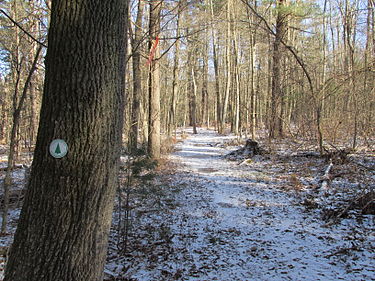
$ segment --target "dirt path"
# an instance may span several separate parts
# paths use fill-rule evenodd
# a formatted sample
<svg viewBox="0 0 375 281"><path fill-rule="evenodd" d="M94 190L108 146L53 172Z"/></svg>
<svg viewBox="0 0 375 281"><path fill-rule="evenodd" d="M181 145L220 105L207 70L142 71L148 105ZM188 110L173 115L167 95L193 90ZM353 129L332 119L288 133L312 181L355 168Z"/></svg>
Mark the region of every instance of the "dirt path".
<svg viewBox="0 0 375 281"><path fill-rule="evenodd" d="M180 179L188 184L188 188L183 190L180 202L181 206L172 212L176 220L173 226L176 235L173 240L175 249L175 269L181 268L186 279L199 280L375 280L375 267L370 261L374 254L366 251L349 251L350 248L356 249L348 236L353 235L354 222L343 222L340 226L324 227L317 213L313 211L308 212L296 203L296 198L293 194L276 189L277 181L272 174L262 174L262 165L268 169L269 162L254 164L254 168L245 169L237 163L224 160L221 156L229 151L217 145L227 139L212 132L202 130L198 135L190 135L188 139L178 146L179 151L173 154L172 159L181 164L185 177ZM374 232L369 247L374 245Z"/></svg>
<svg viewBox="0 0 375 281"><path fill-rule="evenodd" d="M110 256L105 272L115 280L119 276L131 281L160 280L226 280L230 281L261 280L375 280L375 268L372 262L375 258L374 216L363 216L359 222L354 219L344 219L339 223L325 228L320 209L308 209L300 204L303 192L309 192L310 188L298 191L288 188L288 179L297 171L298 166L306 165L306 173L302 181L308 180L310 184L319 182L316 178L325 163L298 158L290 161L278 156L254 158L249 165L238 165L238 162L225 160L222 156L234 149L223 145L234 137L222 137L211 131L200 129L197 135L189 133L187 139L177 145L177 151L170 156L170 160L175 164L175 172L163 174L139 192L141 196L132 195L135 201L132 213L132 229L130 233L128 253L124 256L116 253L115 244L110 245Z"/></svg>
<svg viewBox="0 0 375 281"><path fill-rule="evenodd" d="M326 228L322 218L322 209L308 209L299 203L312 190L311 186L319 185L319 176L326 163L318 159L279 157L284 151L279 155L255 158L247 165L238 165L238 162L225 160L222 156L236 148L223 145L235 137L218 136L215 132L200 129L198 135L188 134L188 138L177 145L177 151L170 156L171 163L175 163L175 168L151 172L157 177L133 186L130 193L128 236L118 230L124 228L124 220L120 221L120 215L124 217L124 207L120 208L118 200L113 216L113 224L110 235L108 257L105 272L106 280L152 281L181 280L239 280L375 280L375 223L373 215L352 215ZM374 186L374 174L361 174L359 170L354 170L355 178L349 173L333 181L328 200L324 196L319 197L319 203L331 200L337 203L341 187L357 191L359 186ZM10 233L14 233L20 210L18 206L10 212ZM0 246L6 248L10 245L13 234L0 237ZM24 170L16 170L17 188L22 188ZM119 242L124 240L127 236L127 251L123 250ZM0 263L0 281L5 262L4 258ZM347 169L345 164L338 169ZM365 180L358 181L363 175ZM292 189L293 185L301 190Z"/></svg>

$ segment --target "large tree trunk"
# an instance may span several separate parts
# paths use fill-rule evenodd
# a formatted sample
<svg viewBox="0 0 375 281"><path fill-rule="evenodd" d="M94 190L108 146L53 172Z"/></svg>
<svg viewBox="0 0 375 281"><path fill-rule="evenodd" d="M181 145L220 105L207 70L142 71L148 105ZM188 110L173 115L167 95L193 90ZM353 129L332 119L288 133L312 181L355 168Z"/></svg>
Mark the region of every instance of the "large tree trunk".
<svg viewBox="0 0 375 281"><path fill-rule="evenodd" d="M102 280L107 247L108 234L111 222L121 144L125 62L127 1L76 0L73 6L70 0L52 1L51 23L49 31L44 90L40 121L32 170L18 226L6 268L5 281L65 281ZM68 153L64 158L56 159L49 155L48 150L51 141L58 138L66 140L68 147Z"/></svg>
<svg viewBox="0 0 375 281"><path fill-rule="evenodd" d="M148 124L149 122L148 131L148 155L152 158L156 159L160 157L160 64L158 60L160 55L160 50L158 45L155 45L154 58L150 57L149 88L149 117ZM155 43L157 44L157 39L159 35L160 29L160 17L161 11L162 1L150 1L150 11L149 34L150 38L149 44L150 56L151 56L153 52L152 49Z"/></svg>

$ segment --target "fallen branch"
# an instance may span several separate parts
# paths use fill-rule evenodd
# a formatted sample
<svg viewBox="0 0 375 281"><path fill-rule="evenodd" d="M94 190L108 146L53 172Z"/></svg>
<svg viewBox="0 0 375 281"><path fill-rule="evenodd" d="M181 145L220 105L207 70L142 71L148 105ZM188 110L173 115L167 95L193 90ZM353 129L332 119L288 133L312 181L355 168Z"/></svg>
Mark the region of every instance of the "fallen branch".
<svg viewBox="0 0 375 281"><path fill-rule="evenodd" d="M340 210L335 211L331 213L330 218L330 219L325 225L325 226L329 226L334 224L335 223L341 218L347 215L348 213L351 209L360 209L363 215L364 214L375 214L375 210L374 191L370 191L370 192L365 193L358 196L350 201L348 205Z"/></svg>
<svg viewBox="0 0 375 281"><path fill-rule="evenodd" d="M324 174L321 179L322 180L321 189L326 190L327 190L331 182L333 177L330 174L331 171L333 166L333 163L331 162L326 169Z"/></svg>
<svg viewBox="0 0 375 281"><path fill-rule="evenodd" d="M328 160L336 164L342 164L347 163L349 162L349 158L348 155L354 152L353 151L353 150L349 148L341 148L341 149L337 147L332 144L329 144L336 150L332 151L325 149L325 152L324 157Z"/></svg>
<svg viewBox="0 0 375 281"><path fill-rule="evenodd" d="M371 190L371 191L365 193L356 199L356 207L360 209L361 209L362 214L366 215L369 214L375 215L375 190Z"/></svg>
<svg viewBox="0 0 375 281"><path fill-rule="evenodd" d="M369 167L360 163L356 161L352 161L353 163L359 166L368 170L369 171L375 171L375 166L371 166Z"/></svg>
<svg viewBox="0 0 375 281"><path fill-rule="evenodd" d="M361 250L357 247L359 246L353 245L352 247L348 247L339 249L336 251L332 253L325 256L325 258L329 258L333 256L340 255L347 255L351 252L349 251L359 251Z"/></svg>
<svg viewBox="0 0 375 281"><path fill-rule="evenodd" d="M245 159L245 160L239 163L238 165L241 166L245 164L248 165L252 163L253 161L250 159Z"/></svg>
<svg viewBox="0 0 375 281"><path fill-rule="evenodd" d="M12 23L20 29L28 36L34 41L36 42L45 48L47 48L47 44L46 46L45 44L34 37L28 32L17 22L11 17L2 9L1 8L0 12L6 16Z"/></svg>

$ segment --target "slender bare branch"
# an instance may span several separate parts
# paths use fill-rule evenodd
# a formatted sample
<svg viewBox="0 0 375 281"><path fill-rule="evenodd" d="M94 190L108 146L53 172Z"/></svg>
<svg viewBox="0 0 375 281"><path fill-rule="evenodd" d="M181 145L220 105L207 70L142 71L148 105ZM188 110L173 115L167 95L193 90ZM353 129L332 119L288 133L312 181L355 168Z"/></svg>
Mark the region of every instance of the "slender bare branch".
<svg viewBox="0 0 375 281"><path fill-rule="evenodd" d="M6 16L13 24L19 28L28 36L34 41L36 42L45 48L47 48L47 44L46 46L44 43L37 39L27 31L17 22L2 9L0 9L0 12Z"/></svg>
<svg viewBox="0 0 375 281"><path fill-rule="evenodd" d="M284 40L280 40L280 41L284 47L288 49L292 54L296 60L297 62L301 67L308 81L310 89L312 96L314 96L314 88L312 80L310 75L303 60L300 56L298 56L297 52L294 47L287 44ZM271 27L265 18L261 15L245 0L241 0L260 20L264 23L268 31L274 36L276 36L275 32Z"/></svg>

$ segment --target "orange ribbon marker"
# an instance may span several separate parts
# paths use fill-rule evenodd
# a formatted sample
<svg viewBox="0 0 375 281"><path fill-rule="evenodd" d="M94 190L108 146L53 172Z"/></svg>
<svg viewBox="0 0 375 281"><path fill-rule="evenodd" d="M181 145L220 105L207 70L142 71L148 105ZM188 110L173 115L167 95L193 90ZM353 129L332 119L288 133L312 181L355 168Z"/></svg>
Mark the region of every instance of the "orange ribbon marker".
<svg viewBox="0 0 375 281"><path fill-rule="evenodd" d="M151 64L152 61L154 57L156 50L156 48L159 42L159 37L157 36L153 42L152 47L150 51L149 57L147 63L147 64Z"/></svg>

